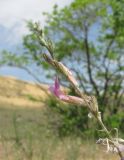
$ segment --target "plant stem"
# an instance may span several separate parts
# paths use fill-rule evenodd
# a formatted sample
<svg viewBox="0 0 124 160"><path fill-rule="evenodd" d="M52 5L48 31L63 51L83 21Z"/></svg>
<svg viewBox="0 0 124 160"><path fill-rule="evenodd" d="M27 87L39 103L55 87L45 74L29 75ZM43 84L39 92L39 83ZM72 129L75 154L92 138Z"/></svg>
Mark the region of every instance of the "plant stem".
<svg viewBox="0 0 124 160"><path fill-rule="evenodd" d="M102 117L98 117L98 119L96 116L96 118L98 122L108 137L109 139L113 141L113 139L111 135L110 134L110 133L104 124L101 118ZM118 146L116 146L118 145L113 142L113 145L117 148L118 152L118 155L121 157L119 158L123 158L123 156Z"/></svg>

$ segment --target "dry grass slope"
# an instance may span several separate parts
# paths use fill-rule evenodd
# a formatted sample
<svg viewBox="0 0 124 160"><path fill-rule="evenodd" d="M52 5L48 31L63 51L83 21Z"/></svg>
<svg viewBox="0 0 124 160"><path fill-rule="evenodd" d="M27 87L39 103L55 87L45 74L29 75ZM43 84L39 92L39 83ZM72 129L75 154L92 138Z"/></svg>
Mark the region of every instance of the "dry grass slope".
<svg viewBox="0 0 124 160"><path fill-rule="evenodd" d="M0 77L0 101L1 105L4 104L2 105L6 104L18 107L26 107L24 106L31 107L41 107L42 102L45 100L46 94L46 93L37 86L35 84L26 82L24 81L19 80L13 77ZM48 86L46 85L44 85L40 86L47 90Z"/></svg>
<svg viewBox="0 0 124 160"><path fill-rule="evenodd" d="M119 158L111 154L106 154L104 150L98 147L95 143L90 140L83 141L81 137L69 137L61 138L54 133L50 126L49 121L54 118L52 113L48 112L44 106L44 101L47 97L47 94L33 83L29 83L19 80L18 80L13 77L0 77L0 160L59 160L115 160ZM49 90L47 85L41 85L45 90Z"/></svg>

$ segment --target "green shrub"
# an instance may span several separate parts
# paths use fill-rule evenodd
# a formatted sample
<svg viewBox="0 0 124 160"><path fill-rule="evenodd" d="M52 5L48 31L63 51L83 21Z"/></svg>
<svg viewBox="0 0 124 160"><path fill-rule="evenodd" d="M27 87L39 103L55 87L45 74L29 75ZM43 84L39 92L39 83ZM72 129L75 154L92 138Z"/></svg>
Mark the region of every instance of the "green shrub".
<svg viewBox="0 0 124 160"><path fill-rule="evenodd" d="M114 114L112 115L107 117L106 120L106 124L107 124L109 128L116 128L122 133L124 133L124 112L120 112L116 114Z"/></svg>
<svg viewBox="0 0 124 160"><path fill-rule="evenodd" d="M48 110L48 114L51 114L51 118L49 118L50 123L52 124L52 128L58 135L62 137L65 136L73 135L82 136L83 138L99 138L99 137L102 133L98 131L100 128L96 124L94 119L89 119L88 116L88 110L84 107L67 104L60 102L61 101L54 97L49 97L46 102ZM120 133L124 133L124 113L122 112L120 113L109 116L105 115L105 122L107 126L108 126L110 130L114 128L118 128L120 132ZM98 130L96 130L93 128L97 128ZM95 126L97 127L94 127ZM103 135L104 137L104 134ZM92 137L91 136L92 134Z"/></svg>
<svg viewBox="0 0 124 160"><path fill-rule="evenodd" d="M60 101L53 97L49 97L46 102L46 103L48 107L48 114L53 114L50 120L49 118L49 121L51 121L53 126L53 128L55 128L59 136L64 136L75 135L87 137L91 137L92 133L94 135L96 134L92 126L94 122L88 118L88 110L84 107L72 105L67 104L63 103L60 102Z"/></svg>

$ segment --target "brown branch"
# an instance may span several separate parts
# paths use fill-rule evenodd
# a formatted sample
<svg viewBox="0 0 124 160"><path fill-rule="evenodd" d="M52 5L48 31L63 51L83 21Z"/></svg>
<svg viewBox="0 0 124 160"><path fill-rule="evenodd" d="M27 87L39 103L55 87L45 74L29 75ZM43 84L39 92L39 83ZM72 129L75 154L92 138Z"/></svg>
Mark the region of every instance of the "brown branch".
<svg viewBox="0 0 124 160"><path fill-rule="evenodd" d="M95 81L94 80L92 75L91 62L90 51L88 41L88 29L86 25L85 26L85 36L84 41L86 53L87 61L87 67L88 71L89 79L96 93L97 97L99 97L99 91Z"/></svg>
<svg viewBox="0 0 124 160"><path fill-rule="evenodd" d="M117 106L121 106L120 105L122 101L123 96L124 98L124 87L118 95L117 100ZM121 82L120 81L120 86L123 84L124 80L123 78Z"/></svg>
<svg viewBox="0 0 124 160"><path fill-rule="evenodd" d="M103 100L104 102L104 100L106 97L106 96L108 89L110 77L109 76L109 70L110 60L107 66L105 65L108 55L113 44L117 35L117 31L115 31L115 32L112 39L110 41L106 49L103 62L103 66L105 69L105 78L104 89L103 98L102 96Z"/></svg>

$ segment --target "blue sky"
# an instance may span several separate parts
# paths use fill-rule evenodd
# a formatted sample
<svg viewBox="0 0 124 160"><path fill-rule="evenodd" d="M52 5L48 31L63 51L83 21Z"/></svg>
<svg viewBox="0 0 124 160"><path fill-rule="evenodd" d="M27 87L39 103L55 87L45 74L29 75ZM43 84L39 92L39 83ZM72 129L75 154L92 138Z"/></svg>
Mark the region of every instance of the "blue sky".
<svg viewBox="0 0 124 160"><path fill-rule="evenodd" d="M42 12L51 12L52 8L54 4L58 4L59 7L64 7L64 6L69 4L72 0L0 0L0 51L5 49L16 52L15 51L21 46L22 38L24 35L28 33L28 32L25 21L30 20L36 21L40 21L42 23L42 27L45 23L45 19L42 14ZM23 70L22 70L15 68L4 67L0 68L0 75L15 76L18 78L25 80L34 80Z"/></svg>

